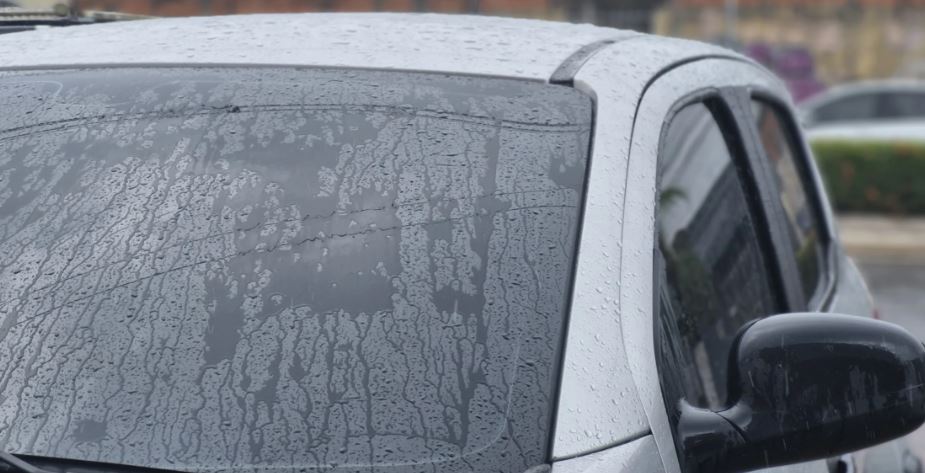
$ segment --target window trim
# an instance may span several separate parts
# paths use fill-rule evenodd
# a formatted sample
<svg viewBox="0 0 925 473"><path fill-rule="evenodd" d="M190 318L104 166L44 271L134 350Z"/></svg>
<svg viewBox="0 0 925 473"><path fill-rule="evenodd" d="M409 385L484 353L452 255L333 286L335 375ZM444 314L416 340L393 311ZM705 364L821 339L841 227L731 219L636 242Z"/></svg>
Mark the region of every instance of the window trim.
<svg viewBox="0 0 925 473"><path fill-rule="evenodd" d="M736 107L740 105L733 87L711 88L696 90L684 96L673 104L663 119L659 136L655 176L656 190L660 188L662 175L658 172L660 158L664 149L668 131L678 113L688 106L701 103L709 110L722 134L739 179L744 184L747 203L756 230L759 249L767 265L768 277L773 297L781 307L782 312L787 312L792 304L792 296L784 284L788 275L781 264L774 233L760 182L768 177L756 174L756 157L748 148L747 129L742 128L743 123L741 115L736 113ZM665 376L678 376L663 364L660 340L662 335L660 303L664 288L660 278L664 267L658 247L660 232L656 223L653 230L652 318L657 376L664 403L670 419L673 406L684 397L682 393L667 393L663 380ZM659 200L655 198L653 217L657 223L660 208Z"/></svg>
<svg viewBox="0 0 925 473"><path fill-rule="evenodd" d="M820 282L813 294L806 294L805 308L810 311L822 311L830 307L834 299L838 272L837 241L830 212L826 212L827 202L822 196L824 187L811 158L812 152L800 128L794 118L792 107L771 92L761 88L751 88L747 95L748 103L745 112L749 118L747 125L752 133L757 155L770 168L769 162L755 125L755 116L751 106L751 101L757 101L773 109L782 125L784 135L794 154L794 163L798 173L813 215L817 223L824 261L821 267ZM779 195L775 182L771 179L767 184ZM774 207L781 207L780 203L774 203ZM787 217L779 214L778 219Z"/></svg>

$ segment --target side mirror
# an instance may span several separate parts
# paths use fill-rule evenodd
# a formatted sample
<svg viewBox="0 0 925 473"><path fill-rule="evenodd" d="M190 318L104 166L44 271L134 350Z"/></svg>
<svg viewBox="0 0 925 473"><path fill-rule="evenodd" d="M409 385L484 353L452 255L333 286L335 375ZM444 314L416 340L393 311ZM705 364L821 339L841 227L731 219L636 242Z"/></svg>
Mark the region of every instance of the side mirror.
<svg viewBox="0 0 925 473"><path fill-rule="evenodd" d="M741 330L731 350L728 387L731 407L719 412L695 408L682 401L677 440L682 451L686 472L735 472L831 457L893 439L913 431L925 421L925 346L901 327L881 321L859 317L827 314L784 314L756 321Z"/></svg>

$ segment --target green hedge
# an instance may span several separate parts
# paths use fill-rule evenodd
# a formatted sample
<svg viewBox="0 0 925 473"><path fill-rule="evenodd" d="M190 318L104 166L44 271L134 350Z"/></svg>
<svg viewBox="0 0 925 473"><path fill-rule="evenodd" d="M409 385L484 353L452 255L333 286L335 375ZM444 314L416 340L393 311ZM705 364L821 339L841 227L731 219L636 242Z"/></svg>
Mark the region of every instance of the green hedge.
<svg viewBox="0 0 925 473"><path fill-rule="evenodd" d="M816 160L834 206L841 212L866 212L900 214L925 214L925 143L857 141L819 141L812 144Z"/></svg>

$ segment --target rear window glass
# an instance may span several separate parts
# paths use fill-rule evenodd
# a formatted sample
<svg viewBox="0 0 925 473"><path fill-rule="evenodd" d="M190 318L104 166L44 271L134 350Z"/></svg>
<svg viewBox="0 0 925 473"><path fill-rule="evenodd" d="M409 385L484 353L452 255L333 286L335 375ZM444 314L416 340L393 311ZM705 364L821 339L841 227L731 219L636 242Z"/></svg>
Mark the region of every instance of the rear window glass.
<svg viewBox="0 0 925 473"><path fill-rule="evenodd" d="M510 80L383 72L304 69L204 69L142 68L0 74L0 413L0 442L11 452L186 470L311 471L521 471L546 461L554 390L588 150L592 111L590 99L571 88Z"/></svg>

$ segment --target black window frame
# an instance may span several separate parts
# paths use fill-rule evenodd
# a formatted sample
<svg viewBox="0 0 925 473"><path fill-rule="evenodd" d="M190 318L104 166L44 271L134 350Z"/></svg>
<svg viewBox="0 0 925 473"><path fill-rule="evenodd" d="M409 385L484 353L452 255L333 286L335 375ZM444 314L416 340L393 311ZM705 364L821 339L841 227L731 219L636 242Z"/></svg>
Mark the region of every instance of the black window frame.
<svg viewBox="0 0 925 473"><path fill-rule="evenodd" d="M793 290L784 284L791 268L781 268L781 255L777 250L782 237L781 226L771 226L772 219L767 215L769 198L766 184L769 178L768 168L761 166L751 146L755 144L749 138L748 115L743 116L741 93L735 88L711 88L695 91L676 101L662 121L657 150L657 162L661 159L669 129L677 114L688 106L703 103L711 113L722 134L746 196L748 209L753 219L759 248L767 268L772 295L783 312L789 311L793 305ZM653 319L653 333L659 384L673 433L677 425L676 413L679 402L684 399L684 393L667 392L665 378L680 375L673 372L664 363L660 340L663 334L661 320L662 296L666 289L660 280L665 267L657 244L660 234L658 225L654 225L653 256ZM657 221L660 209L659 202L655 200L653 218ZM661 174L656 172L656 189L660 188ZM680 445L676 445L680 454Z"/></svg>
<svg viewBox="0 0 925 473"><path fill-rule="evenodd" d="M770 91L759 88L744 91L747 104L744 111L748 116L747 125L749 133L747 140L754 142L754 152L760 164L767 168L768 175L773 177L773 172L755 123L756 118L751 104L756 101L772 109L781 123L783 132L793 154L794 164L803 187L812 216L816 224L824 263L820 267L819 284L813 294L806 294L806 301L798 301L790 309L795 310L824 311L832 302L838 274L836 240L822 196L824 191L823 184L813 166L812 153L790 106L782 99ZM770 187L777 199L770 202L770 212L780 225L789 225L782 205L779 200L780 191L776 180L772 178L765 184ZM793 262L794 273L787 277L799 279L795 258L784 251L781 256ZM785 241L781 240L781 248L786 248Z"/></svg>

